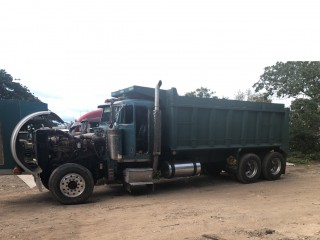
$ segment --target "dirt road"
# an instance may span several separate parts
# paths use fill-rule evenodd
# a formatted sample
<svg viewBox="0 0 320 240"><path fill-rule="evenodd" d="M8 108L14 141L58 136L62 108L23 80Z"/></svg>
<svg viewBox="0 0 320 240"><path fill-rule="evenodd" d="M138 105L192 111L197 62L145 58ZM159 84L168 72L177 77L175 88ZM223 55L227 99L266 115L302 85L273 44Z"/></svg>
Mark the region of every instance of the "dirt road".
<svg viewBox="0 0 320 240"><path fill-rule="evenodd" d="M0 239L131 239L183 239L194 240L269 239L302 239L313 240L320 239L320 163L308 165L287 167L287 172L280 180L272 182L266 181L246 185L239 183L228 175L223 175L217 178L203 176L158 183L154 193L139 188L136 194L130 195L123 191L122 186L99 186L95 188L94 195L87 204L72 206L64 206L54 201L48 191L40 192L36 189L30 189L16 176L0 176Z"/></svg>

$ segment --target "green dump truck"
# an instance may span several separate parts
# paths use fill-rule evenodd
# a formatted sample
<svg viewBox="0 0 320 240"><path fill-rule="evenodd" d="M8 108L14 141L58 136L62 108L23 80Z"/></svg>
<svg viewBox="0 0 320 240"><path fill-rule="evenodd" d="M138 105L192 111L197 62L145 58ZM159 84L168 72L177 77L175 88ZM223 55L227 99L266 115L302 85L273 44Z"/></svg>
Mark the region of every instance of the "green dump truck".
<svg viewBox="0 0 320 240"><path fill-rule="evenodd" d="M31 133L33 137L28 140L22 140L19 136L19 129L30 121L34 116L49 115L51 112L40 112L29 115L18 124L13 132L11 140L11 150L15 159L20 166L34 176L39 187L44 186L49 189L55 199L64 204L75 204L85 202L91 195L95 185L101 178L108 184L121 182L129 190L138 185L152 185L164 178L188 177L203 174L215 175L223 171L235 175L240 182L247 183L254 183L261 177L268 180L275 180L285 173L288 147L288 110L281 104L262 103L179 96L176 89L162 90L160 80L155 88L135 86L120 90L112 93L112 99L106 103L99 106L110 118L107 124L102 124L91 133L74 136L59 130L43 127ZM26 157L21 150L26 144L33 147L32 159L36 165L31 168L25 163L25 159L30 159L30 151Z"/></svg>

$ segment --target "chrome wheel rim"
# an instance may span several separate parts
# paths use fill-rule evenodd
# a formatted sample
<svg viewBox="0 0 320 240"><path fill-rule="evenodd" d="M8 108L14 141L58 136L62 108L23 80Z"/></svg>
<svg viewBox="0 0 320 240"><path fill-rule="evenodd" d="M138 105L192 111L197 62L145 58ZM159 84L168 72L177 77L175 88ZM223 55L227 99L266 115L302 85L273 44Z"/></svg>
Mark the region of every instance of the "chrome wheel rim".
<svg viewBox="0 0 320 240"><path fill-rule="evenodd" d="M247 178L252 178L256 175L258 170L258 166L257 162L253 160L249 160L246 166L245 174Z"/></svg>
<svg viewBox="0 0 320 240"><path fill-rule="evenodd" d="M281 160L279 158L275 158L271 160L270 163L270 170L271 174L276 175L280 172L281 168Z"/></svg>
<svg viewBox="0 0 320 240"><path fill-rule="evenodd" d="M69 173L62 178L60 182L60 189L63 195L69 197L77 197L81 195L84 191L86 186L84 178L80 175L76 173Z"/></svg>

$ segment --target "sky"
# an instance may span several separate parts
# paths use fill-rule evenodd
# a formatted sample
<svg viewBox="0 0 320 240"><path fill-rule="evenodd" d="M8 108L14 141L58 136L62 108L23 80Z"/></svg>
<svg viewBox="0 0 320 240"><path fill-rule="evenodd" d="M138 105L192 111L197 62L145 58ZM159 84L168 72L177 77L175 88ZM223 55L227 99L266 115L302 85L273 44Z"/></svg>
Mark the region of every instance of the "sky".
<svg viewBox="0 0 320 240"><path fill-rule="evenodd" d="M162 89L169 89L175 87L181 96L200 87L206 87L215 92L218 97L234 98L237 92L250 89L263 73L265 67L274 65L278 61L319 61L320 51L320 37L319 33L320 13L320 1L312 0L241 0L135 0L0 0L0 69L4 69L21 84L27 86L32 93L48 105L49 109L68 121L76 119L85 113L95 109L106 99L111 96L111 92L134 85L153 87L162 79ZM273 102L282 102L276 98Z"/></svg>

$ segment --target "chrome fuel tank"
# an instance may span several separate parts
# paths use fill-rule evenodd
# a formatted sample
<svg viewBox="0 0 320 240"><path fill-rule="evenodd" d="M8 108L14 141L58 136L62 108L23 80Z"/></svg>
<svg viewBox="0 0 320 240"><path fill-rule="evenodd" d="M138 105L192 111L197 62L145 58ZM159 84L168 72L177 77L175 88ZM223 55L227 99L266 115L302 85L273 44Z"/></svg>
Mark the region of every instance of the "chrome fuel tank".
<svg viewBox="0 0 320 240"><path fill-rule="evenodd" d="M202 164L193 162L183 163L175 163L165 162L162 166L161 173L162 171L162 176L166 178L181 177L185 177L199 175L201 171L201 165Z"/></svg>

